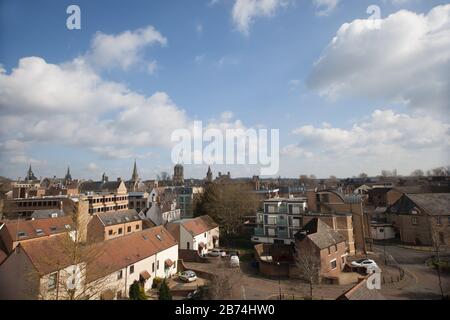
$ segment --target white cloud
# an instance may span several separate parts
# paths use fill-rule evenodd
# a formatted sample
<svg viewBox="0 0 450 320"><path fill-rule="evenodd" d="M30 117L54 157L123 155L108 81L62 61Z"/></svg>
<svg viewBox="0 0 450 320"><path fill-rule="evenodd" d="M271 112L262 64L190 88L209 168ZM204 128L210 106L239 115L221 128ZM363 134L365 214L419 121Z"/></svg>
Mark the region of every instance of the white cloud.
<svg viewBox="0 0 450 320"><path fill-rule="evenodd" d="M283 156L285 156L293 158L311 158L313 157L313 153L306 151L301 147L297 145L293 144L289 144L291 145L288 145L283 148L282 149L280 153Z"/></svg>
<svg viewBox="0 0 450 320"><path fill-rule="evenodd" d="M119 67L125 70L138 63L142 62L142 53L143 49L154 44L158 44L164 46L167 44L167 39L151 25L146 27L132 31L126 31L116 35L106 34L99 32L95 35L91 43L91 48L88 54L84 57L87 61L100 68L110 68Z"/></svg>
<svg viewBox="0 0 450 320"><path fill-rule="evenodd" d="M336 156L373 157L381 161L388 158L394 154L401 154L405 161L414 154L424 152L432 154L437 158L445 159L450 150L450 123L423 116L400 114L390 110L375 110L369 119L353 125L351 129L345 129L332 127L327 123L322 127L316 127L309 125L295 129L292 133L300 137L299 145L306 149L320 151L325 154Z"/></svg>
<svg viewBox="0 0 450 320"><path fill-rule="evenodd" d="M342 25L334 38L316 64L308 81L309 86L315 90L321 95L332 99L336 99L342 96L357 96L376 99L384 99L390 102L403 103L416 110L448 114L450 97L450 27L450 4L436 7L425 15L403 10L389 16L375 24L373 20L356 20Z"/></svg>
<svg viewBox="0 0 450 320"><path fill-rule="evenodd" d="M336 8L341 0L313 0L313 4L316 8L316 14L319 16L327 16L331 14Z"/></svg>
<svg viewBox="0 0 450 320"><path fill-rule="evenodd" d="M290 1L282 0L236 0L233 7L232 14L232 18L236 28L245 35L249 35L249 29L255 18L262 17L266 17L273 16L280 7L286 7Z"/></svg>
<svg viewBox="0 0 450 320"><path fill-rule="evenodd" d="M167 147L171 145L170 136L173 129L187 126L188 120L184 112L174 104L165 92L157 92L149 97L132 91L122 84L104 80L88 66L78 60L57 65L48 63L44 59L36 57L28 57L20 60L18 66L10 73L0 73L0 125L2 134L0 142L3 153L14 144L19 146L32 142L36 144L49 142L64 145L85 147L104 156L109 154L105 146L110 146L119 158L136 156L130 149L136 147ZM23 150L17 150L16 154L23 155Z"/></svg>

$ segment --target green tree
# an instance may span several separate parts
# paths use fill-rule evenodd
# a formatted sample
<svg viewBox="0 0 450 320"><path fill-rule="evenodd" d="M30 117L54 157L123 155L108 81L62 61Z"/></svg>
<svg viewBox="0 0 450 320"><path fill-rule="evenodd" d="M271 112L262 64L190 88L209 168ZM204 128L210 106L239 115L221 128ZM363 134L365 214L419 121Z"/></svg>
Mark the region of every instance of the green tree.
<svg viewBox="0 0 450 320"><path fill-rule="evenodd" d="M159 300L172 300L172 296L170 292L170 290L167 284L167 283L165 278L161 284L159 291Z"/></svg>
<svg viewBox="0 0 450 320"><path fill-rule="evenodd" d="M141 284L137 281L134 281L129 290L129 296L130 300L147 300L148 298L146 294L145 293L144 289Z"/></svg>

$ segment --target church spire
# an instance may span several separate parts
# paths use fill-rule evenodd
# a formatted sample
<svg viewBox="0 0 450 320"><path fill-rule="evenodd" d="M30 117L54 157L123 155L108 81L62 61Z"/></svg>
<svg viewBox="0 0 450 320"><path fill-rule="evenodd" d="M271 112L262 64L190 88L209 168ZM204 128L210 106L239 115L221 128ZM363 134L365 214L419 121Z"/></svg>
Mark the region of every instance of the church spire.
<svg viewBox="0 0 450 320"><path fill-rule="evenodd" d="M70 167L68 166L66 175L65 176L65 180L69 181L73 180L72 179L70 171Z"/></svg>
<svg viewBox="0 0 450 320"><path fill-rule="evenodd" d="M139 176L138 174L136 161L135 159L134 164L133 171L131 181L137 181L139 180Z"/></svg>

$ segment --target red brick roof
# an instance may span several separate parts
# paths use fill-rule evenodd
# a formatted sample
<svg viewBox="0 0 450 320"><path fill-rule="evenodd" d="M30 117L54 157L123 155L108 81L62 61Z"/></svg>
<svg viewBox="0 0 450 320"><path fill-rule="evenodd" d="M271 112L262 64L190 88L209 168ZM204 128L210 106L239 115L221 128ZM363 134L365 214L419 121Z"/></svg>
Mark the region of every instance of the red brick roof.
<svg viewBox="0 0 450 320"><path fill-rule="evenodd" d="M194 236L195 236L213 229L219 226L214 222L212 218L207 215L204 215L193 219L189 219L185 221L182 222L183 227Z"/></svg>
<svg viewBox="0 0 450 320"><path fill-rule="evenodd" d="M44 219L11 221L6 223L5 224L4 228L6 228L7 233L12 241L21 241L53 235L69 231L68 230L65 225L73 226L72 218L66 216L64 217L52 218ZM17 235L24 232L24 236L19 236Z"/></svg>
<svg viewBox="0 0 450 320"><path fill-rule="evenodd" d="M72 260L70 257L71 248L69 236L65 234L60 234L53 237L37 239L20 243L16 250L23 250L37 270L41 275L45 275L54 272L72 265Z"/></svg>
<svg viewBox="0 0 450 320"><path fill-rule="evenodd" d="M158 226L153 228L134 233L121 237L105 241L95 245L94 251L102 252L94 260L88 269L87 281L90 282L124 268L148 257L177 245L176 239L162 226Z"/></svg>

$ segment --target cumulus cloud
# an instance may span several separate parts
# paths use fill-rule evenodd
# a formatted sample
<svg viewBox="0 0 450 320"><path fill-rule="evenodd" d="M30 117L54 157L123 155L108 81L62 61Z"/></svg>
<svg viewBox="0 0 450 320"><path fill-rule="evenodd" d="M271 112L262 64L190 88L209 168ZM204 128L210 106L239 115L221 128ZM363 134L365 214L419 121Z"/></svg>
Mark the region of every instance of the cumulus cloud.
<svg viewBox="0 0 450 320"><path fill-rule="evenodd" d="M233 22L236 28L241 32L248 36L250 27L256 18L261 17L268 17L272 16L276 13L278 9L282 7L286 7L290 2L286 0L236 0L233 7L232 12L232 16Z"/></svg>
<svg viewBox="0 0 450 320"><path fill-rule="evenodd" d="M445 157L450 150L450 124L433 118L415 115L398 114L391 110L375 110L368 119L354 124L351 129L336 128L326 124L320 128L310 125L299 127L292 132L300 138L300 145L307 149L317 149L327 154L340 155L367 156L384 157L393 153L401 153L406 160L409 154L417 152L434 150L435 154Z"/></svg>
<svg viewBox="0 0 450 320"><path fill-rule="evenodd" d="M428 112L449 114L450 104L450 28L450 4L434 7L428 14L419 14L404 10L398 12L376 22L370 19L364 20L357 20L343 24L321 57L316 63L308 81L309 86L323 96L334 99L344 96L356 96L381 99L392 102L405 104L414 110L422 110Z"/></svg>
<svg viewBox="0 0 450 320"><path fill-rule="evenodd" d="M101 32L97 32L93 38L91 44L91 49L84 58L85 59L94 65L101 68L113 68L118 67L124 70L128 69L132 66L143 61L142 56L143 49L149 46L156 44L164 46L167 44L167 39L157 30L152 26L147 26L147 27L131 31L125 31L117 35L109 34L105 34Z"/></svg>
<svg viewBox="0 0 450 320"><path fill-rule="evenodd" d="M52 64L39 57L28 57L20 59L17 67L8 74L4 69L0 74L0 117L2 158L16 156L23 156L27 145L45 143L82 147L106 157L115 154L115 158L129 158L138 156L132 150L136 147L167 147L171 145L170 136L172 130L187 126L188 119L184 111L174 104L166 92L157 92L149 96L134 92L122 84L104 80L88 65L79 59L61 64Z"/></svg>

